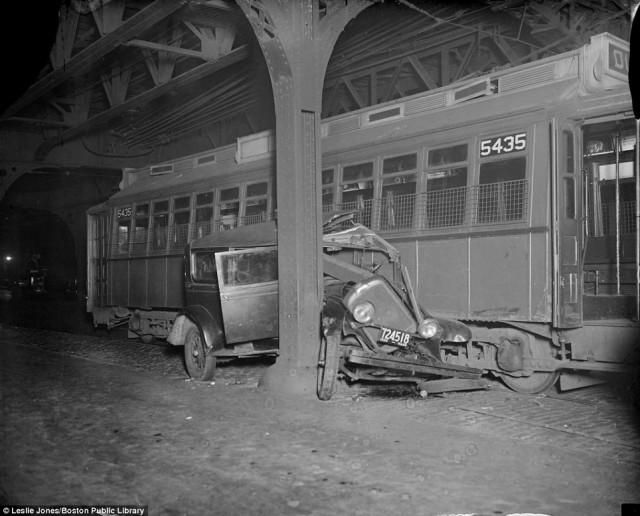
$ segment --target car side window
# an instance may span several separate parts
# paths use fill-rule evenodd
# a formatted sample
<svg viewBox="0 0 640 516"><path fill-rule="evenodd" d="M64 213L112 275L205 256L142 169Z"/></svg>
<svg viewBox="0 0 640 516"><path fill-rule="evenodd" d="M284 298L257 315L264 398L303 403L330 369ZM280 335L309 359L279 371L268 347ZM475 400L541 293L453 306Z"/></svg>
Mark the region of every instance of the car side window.
<svg viewBox="0 0 640 516"><path fill-rule="evenodd" d="M239 252L225 253L220 256L221 276L223 279L224 286L238 286L269 282L278 280L277 269L277 249L272 249L250 250Z"/></svg>

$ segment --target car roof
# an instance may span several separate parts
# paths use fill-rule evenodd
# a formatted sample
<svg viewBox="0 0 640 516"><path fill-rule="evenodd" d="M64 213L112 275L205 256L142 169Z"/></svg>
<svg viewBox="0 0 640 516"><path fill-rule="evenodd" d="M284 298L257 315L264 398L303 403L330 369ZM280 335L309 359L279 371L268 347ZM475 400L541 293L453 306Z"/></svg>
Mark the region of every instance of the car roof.
<svg viewBox="0 0 640 516"><path fill-rule="evenodd" d="M277 245L277 229L275 221L267 221L267 222L243 226L228 230L218 232L214 232L191 242L191 249L210 248L232 248L257 247Z"/></svg>

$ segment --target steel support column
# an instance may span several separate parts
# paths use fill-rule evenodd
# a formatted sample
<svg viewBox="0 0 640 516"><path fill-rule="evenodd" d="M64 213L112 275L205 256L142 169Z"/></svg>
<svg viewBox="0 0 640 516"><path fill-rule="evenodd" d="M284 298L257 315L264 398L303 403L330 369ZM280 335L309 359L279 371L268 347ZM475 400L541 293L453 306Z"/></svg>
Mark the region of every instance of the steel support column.
<svg viewBox="0 0 640 516"><path fill-rule="evenodd" d="M279 269L280 355L275 365L264 375L261 384L273 390L308 394L315 393L316 362L320 338L320 323L323 292L321 250L319 246L322 225L319 180L321 172L320 136L320 120L322 89L327 63L336 40L346 23L371 3L364 0L354 1L339 0L323 3L328 11L320 13L318 0L237 0L252 25L266 59L274 95L276 130Z"/></svg>

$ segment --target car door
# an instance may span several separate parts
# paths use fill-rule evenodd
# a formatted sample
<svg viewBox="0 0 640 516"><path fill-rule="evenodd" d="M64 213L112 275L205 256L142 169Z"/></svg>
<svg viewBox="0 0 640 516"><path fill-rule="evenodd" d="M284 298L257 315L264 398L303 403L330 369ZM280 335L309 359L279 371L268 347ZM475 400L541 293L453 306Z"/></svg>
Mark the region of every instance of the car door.
<svg viewBox="0 0 640 516"><path fill-rule="evenodd" d="M216 268L220 293L222 316L226 342L230 344L277 337L278 333L279 316L278 303L277 248L273 246L229 251L216 254Z"/></svg>

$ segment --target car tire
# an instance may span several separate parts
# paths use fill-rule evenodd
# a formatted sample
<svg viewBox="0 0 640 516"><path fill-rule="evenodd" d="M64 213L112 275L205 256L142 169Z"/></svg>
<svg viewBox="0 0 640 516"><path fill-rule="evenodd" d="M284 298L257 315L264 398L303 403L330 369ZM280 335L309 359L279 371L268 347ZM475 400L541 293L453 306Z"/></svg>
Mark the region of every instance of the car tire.
<svg viewBox="0 0 640 516"><path fill-rule="evenodd" d="M205 341L199 330L196 326L192 326L188 331L185 340L185 363L187 371L190 377L198 381L207 381L213 378L216 365L216 357L212 355L205 345Z"/></svg>
<svg viewBox="0 0 640 516"><path fill-rule="evenodd" d="M338 371L341 352L340 339L339 333L323 336L320 346L317 376L317 395L320 400L327 400L331 399L334 389Z"/></svg>

